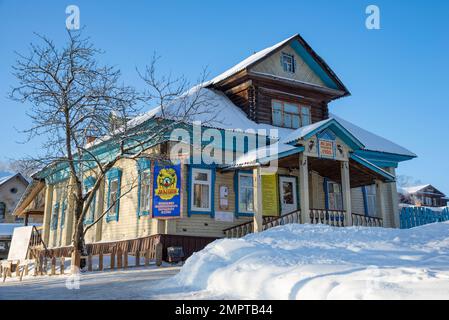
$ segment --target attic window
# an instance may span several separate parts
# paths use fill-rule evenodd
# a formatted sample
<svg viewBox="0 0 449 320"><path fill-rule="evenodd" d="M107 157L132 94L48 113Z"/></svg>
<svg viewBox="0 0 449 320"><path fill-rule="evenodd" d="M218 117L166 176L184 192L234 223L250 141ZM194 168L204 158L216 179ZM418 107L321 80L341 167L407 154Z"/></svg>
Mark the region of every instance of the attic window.
<svg viewBox="0 0 449 320"><path fill-rule="evenodd" d="M295 73L295 60L294 55L282 52L281 57L281 64L283 68L284 71L290 73Z"/></svg>

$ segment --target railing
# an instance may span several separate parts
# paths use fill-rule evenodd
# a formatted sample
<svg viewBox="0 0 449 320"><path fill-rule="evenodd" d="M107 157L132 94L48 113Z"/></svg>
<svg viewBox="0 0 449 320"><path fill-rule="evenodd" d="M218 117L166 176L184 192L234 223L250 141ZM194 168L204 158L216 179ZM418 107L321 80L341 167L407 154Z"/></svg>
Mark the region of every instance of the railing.
<svg viewBox="0 0 449 320"><path fill-rule="evenodd" d="M355 226L376 227L382 227L383 225L383 219L378 217L368 216L360 214L352 213L352 225Z"/></svg>
<svg viewBox="0 0 449 320"><path fill-rule="evenodd" d="M406 229L431 223L446 221L449 221L449 208L446 208L441 211L435 211L427 207L403 207L400 212L400 229Z"/></svg>
<svg viewBox="0 0 449 320"><path fill-rule="evenodd" d="M267 216L263 217L263 231L268 229L276 226L281 225L292 223L300 223L300 215L299 211L295 210L295 211L276 217L277 216ZM223 230L226 238L238 238L243 237L249 233L253 233L254 227L254 221L249 221Z"/></svg>
<svg viewBox="0 0 449 320"><path fill-rule="evenodd" d="M346 221L345 212L340 210L315 209L310 209L310 213L309 215L311 224L326 224L331 226L340 227L344 227Z"/></svg>
<svg viewBox="0 0 449 320"><path fill-rule="evenodd" d="M228 228L223 230L224 233L226 238L238 238L243 237L248 234L253 232L254 227L254 223L253 221L249 221L242 224Z"/></svg>
<svg viewBox="0 0 449 320"><path fill-rule="evenodd" d="M312 224L324 224L336 227L343 227L348 225L345 211L339 210L315 209L310 209L309 214L310 221L305 221ZM297 223L301 223L301 217L300 210L295 210L295 211L276 217L264 217L263 226L263 230L267 230L276 226ZM254 225L253 221L249 221L242 224L228 228L223 231L226 238L239 238L253 232ZM383 226L383 222L382 218L352 213L352 226L381 227ZM448 220L449 218L449 210L448 212Z"/></svg>
<svg viewBox="0 0 449 320"><path fill-rule="evenodd" d="M301 223L301 218L299 209L294 211L277 217L270 217L263 225L263 230L265 230L281 225L283 225L295 223Z"/></svg>

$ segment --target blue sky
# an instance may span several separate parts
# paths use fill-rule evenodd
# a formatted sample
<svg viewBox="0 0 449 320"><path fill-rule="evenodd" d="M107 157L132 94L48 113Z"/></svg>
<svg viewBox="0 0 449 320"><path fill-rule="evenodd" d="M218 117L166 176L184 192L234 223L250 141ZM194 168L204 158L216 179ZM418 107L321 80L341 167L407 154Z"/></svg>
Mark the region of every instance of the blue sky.
<svg viewBox="0 0 449 320"><path fill-rule="evenodd" d="M449 194L449 129L448 125L449 105L446 95L449 84L449 1L377 1L348 0L344 1L201 1L20 1L0 0L0 130L1 162L38 151L38 143L18 144L22 137L15 130L27 128L26 106L7 100L7 93L15 81L10 72L15 60L14 51L25 52L29 43L35 40L34 32L44 34L61 44L65 34L66 5L77 4L81 12L81 24L87 27L85 32L98 47L105 50L104 62L118 66L123 72L125 81L138 87L142 86L134 69L145 66L155 51L162 57L159 68L160 73L184 74L194 81L205 66L213 76L220 73L254 52L271 45L295 33L300 33L327 62L349 89L353 95L330 104L330 110L342 117L408 148L417 154L418 158L401 164L398 172L434 185ZM372 3L379 6L381 14L381 30L369 30L365 28L365 8Z"/></svg>

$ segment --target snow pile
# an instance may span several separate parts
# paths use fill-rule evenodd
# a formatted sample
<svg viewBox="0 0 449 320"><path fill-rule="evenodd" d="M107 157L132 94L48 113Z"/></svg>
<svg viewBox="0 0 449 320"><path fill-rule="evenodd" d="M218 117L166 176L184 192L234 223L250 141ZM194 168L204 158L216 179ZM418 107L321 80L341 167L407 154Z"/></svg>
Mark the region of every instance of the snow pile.
<svg viewBox="0 0 449 320"><path fill-rule="evenodd" d="M240 239L222 239L214 242L188 259L181 272L174 278L181 287L208 291L212 296L219 295L237 299L425 299L449 299L449 223L437 223L407 230L351 227L345 228L337 228L321 225L303 225L293 224L274 228L262 233L249 235Z"/></svg>

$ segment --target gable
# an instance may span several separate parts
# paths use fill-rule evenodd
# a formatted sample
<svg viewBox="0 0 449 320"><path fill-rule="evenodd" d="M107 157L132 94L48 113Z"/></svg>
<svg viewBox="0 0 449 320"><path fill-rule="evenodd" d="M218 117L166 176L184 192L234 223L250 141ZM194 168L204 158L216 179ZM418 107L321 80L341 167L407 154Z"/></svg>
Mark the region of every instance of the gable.
<svg viewBox="0 0 449 320"><path fill-rule="evenodd" d="M260 61L250 68L250 72L280 77L298 81L323 87L327 87L325 83L316 72L314 72L310 66L306 62L291 45L287 45L273 54ZM283 53L294 56L295 62L295 72L293 73L284 71L281 61Z"/></svg>

